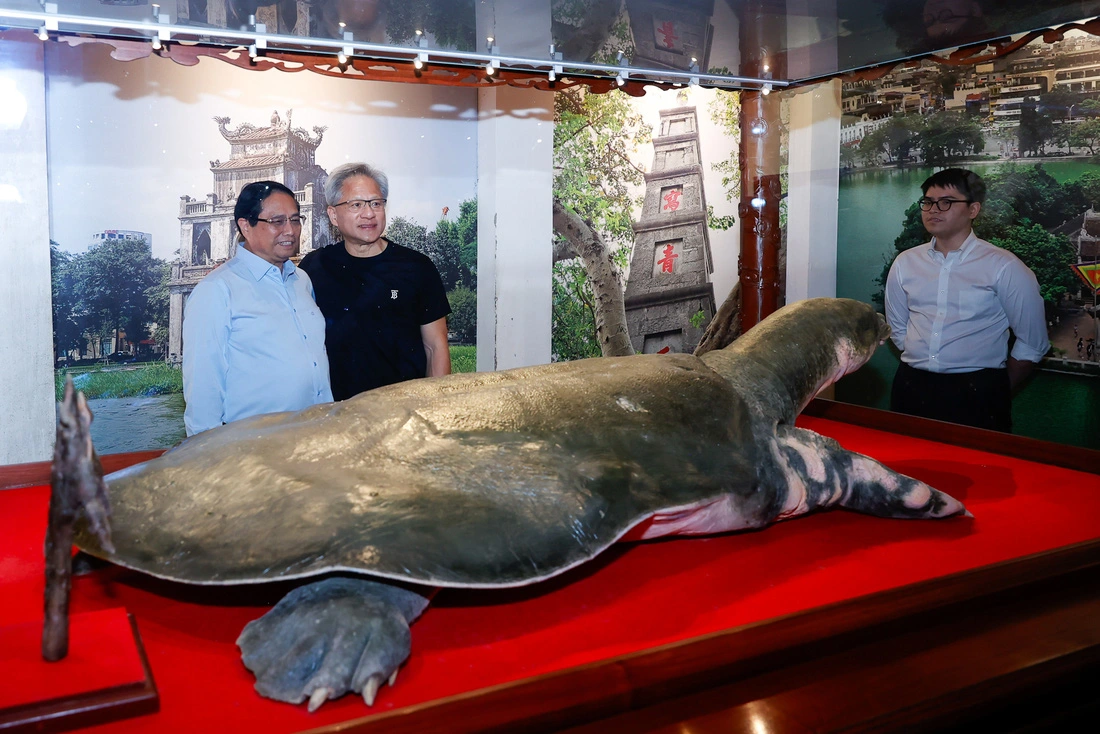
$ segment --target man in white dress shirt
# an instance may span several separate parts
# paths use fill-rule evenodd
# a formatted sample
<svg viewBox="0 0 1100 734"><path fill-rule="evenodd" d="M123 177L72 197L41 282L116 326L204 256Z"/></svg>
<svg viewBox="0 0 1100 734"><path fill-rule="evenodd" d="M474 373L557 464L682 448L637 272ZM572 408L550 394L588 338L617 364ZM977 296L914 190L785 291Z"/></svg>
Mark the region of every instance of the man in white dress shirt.
<svg viewBox="0 0 1100 734"><path fill-rule="evenodd" d="M891 338L902 353L891 394L891 408L899 412L1006 432L1011 431L1011 395L1049 349L1044 307L1035 276L1015 255L974 236L972 222L979 215L985 198L985 184L977 173L952 167L934 174L922 184L922 221L933 240L899 254L890 269L885 290L886 316L892 331ZM1016 338L1010 354L1008 348L1010 329Z"/></svg>

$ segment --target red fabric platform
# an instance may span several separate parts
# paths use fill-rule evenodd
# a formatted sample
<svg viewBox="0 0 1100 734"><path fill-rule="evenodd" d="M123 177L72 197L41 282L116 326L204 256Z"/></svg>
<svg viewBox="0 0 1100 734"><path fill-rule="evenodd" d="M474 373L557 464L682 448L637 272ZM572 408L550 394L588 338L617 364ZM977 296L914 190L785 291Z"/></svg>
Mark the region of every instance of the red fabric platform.
<svg viewBox="0 0 1100 734"><path fill-rule="evenodd" d="M124 609L113 608L70 616L70 643L68 656L58 662L48 663L41 658L42 624L39 620L0 628L0 668L4 677L4 684L0 686L0 710L42 702L52 699L66 699L101 690L143 683L145 675L128 616Z"/></svg>
<svg viewBox="0 0 1100 734"><path fill-rule="evenodd" d="M897 470L921 479L963 500L975 517L930 521L885 520L837 510L784 522L762 531L691 540L677 539L620 545L575 572L532 588L501 591L443 591L413 628L413 654L398 676L397 686L381 690L374 711L385 711L690 638L1091 539L1100 536L1100 476L815 418L804 417L799 424L836 438L846 447L875 457ZM362 716L369 711L355 696L327 703L316 713L262 699L252 691L253 678L241 664L234 641L245 623L261 615L288 587L217 589L170 584L113 568L74 581L74 613L122 606L135 616L161 697L160 713L95 728L110 732L225 730L296 731ZM41 618L42 551L47 495L45 487L0 492L0 625Z"/></svg>

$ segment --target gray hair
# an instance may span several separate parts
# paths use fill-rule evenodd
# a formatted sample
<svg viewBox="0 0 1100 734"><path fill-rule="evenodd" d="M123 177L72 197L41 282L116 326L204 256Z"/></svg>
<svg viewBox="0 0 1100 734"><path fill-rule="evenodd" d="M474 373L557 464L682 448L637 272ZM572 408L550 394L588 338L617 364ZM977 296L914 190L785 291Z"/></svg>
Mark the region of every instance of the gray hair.
<svg viewBox="0 0 1100 734"><path fill-rule="evenodd" d="M388 198L388 178L384 172L368 164L359 162L340 165L331 172L325 184L324 192L327 205L332 206L338 203L342 192L342 187L347 180L355 176L363 176L374 180L380 190L382 198Z"/></svg>

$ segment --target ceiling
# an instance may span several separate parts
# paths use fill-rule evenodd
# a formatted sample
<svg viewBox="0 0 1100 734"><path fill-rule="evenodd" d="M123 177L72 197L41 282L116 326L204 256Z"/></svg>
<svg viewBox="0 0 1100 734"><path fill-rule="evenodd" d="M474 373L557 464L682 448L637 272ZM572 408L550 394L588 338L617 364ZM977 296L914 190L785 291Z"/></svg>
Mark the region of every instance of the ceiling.
<svg viewBox="0 0 1100 734"><path fill-rule="evenodd" d="M31 0L0 0L0 25L37 30L41 37L78 34L147 41L157 50L171 44L248 48L254 56L280 52L327 54L344 59L383 59L408 64L512 70L562 77L674 82L749 89L803 82L969 44L1016 35L1100 15L1100 0L767 0L375 0L281 0L265 5L263 0L163 0L159 5L143 0L59 0L54 4Z"/></svg>

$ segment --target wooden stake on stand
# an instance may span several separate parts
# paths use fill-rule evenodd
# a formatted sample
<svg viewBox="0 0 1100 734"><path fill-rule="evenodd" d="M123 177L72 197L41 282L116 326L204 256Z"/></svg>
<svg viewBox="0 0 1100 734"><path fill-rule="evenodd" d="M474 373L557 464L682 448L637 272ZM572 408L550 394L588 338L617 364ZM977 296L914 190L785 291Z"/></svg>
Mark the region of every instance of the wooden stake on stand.
<svg viewBox="0 0 1100 734"><path fill-rule="evenodd" d="M68 618L72 565L72 545L75 521L80 514L85 518L90 532L96 536L104 550L113 552L109 528L110 508L101 465L91 441L90 428L93 417L83 394L76 391L70 377L66 381L63 401L59 405L55 448L51 477L51 496L45 545L46 565L45 616L42 641L42 656L48 661L59 661L67 655L69 626Z"/></svg>

